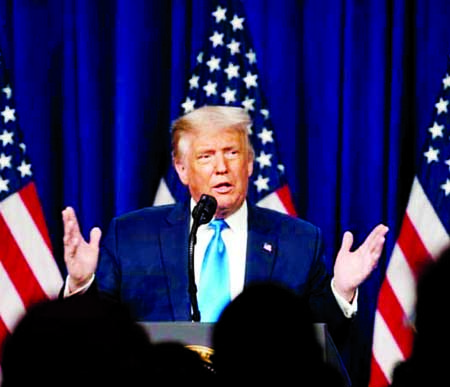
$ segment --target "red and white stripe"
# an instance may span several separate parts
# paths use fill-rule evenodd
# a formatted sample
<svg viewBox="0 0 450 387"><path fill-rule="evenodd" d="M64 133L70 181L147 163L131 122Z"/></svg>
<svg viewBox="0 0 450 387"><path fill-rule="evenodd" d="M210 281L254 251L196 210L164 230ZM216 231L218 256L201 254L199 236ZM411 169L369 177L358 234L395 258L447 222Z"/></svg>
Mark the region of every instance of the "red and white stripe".
<svg viewBox="0 0 450 387"><path fill-rule="evenodd" d="M431 259L436 259L440 253L450 242L450 238L440 220L438 215L429 201L418 179L414 178L409 200L398 239L392 253L386 272L386 276L379 293L377 310L375 316L370 379L369 387L386 387L392 382L392 373L395 366L400 362L408 358L411 352L414 332L413 327L413 321L416 297L416 286L418 277L424 265Z"/></svg>
<svg viewBox="0 0 450 387"><path fill-rule="evenodd" d="M12 331L19 320L30 306L37 302L57 297L63 283L60 272L52 254L51 244L40 204L34 183L30 183L22 189L0 202L0 339L0 347L5 337Z"/></svg>
<svg viewBox="0 0 450 387"><path fill-rule="evenodd" d="M257 205L262 207L271 209L294 216L296 216L296 211L292 201L290 191L287 185L286 185L266 196L257 203Z"/></svg>
<svg viewBox="0 0 450 387"><path fill-rule="evenodd" d="M289 188L287 184L279 189L267 195L257 203L257 205L266 208L272 209L289 215L296 216L296 212L291 196ZM158 189L156 193L153 205L160 205L171 204L175 203L175 200L170 192L164 179L161 179Z"/></svg>

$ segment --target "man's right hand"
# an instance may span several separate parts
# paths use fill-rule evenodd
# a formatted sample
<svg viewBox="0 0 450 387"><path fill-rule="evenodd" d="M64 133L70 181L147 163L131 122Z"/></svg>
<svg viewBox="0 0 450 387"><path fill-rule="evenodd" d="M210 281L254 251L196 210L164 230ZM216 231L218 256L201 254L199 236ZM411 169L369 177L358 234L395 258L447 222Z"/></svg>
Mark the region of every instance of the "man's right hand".
<svg viewBox="0 0 450 387"><path fill-rule="evenodd" d="M101 231L98 227L94 227L90 233L90 241L88 242L84 239L81 233L74 209L71 207L66 207L62 212L63 223L64 227L64 258L69 277L68 287L71 293L82 287L89 282L95 272L98 262L99 248L99 244L101 236Z"/></svg>

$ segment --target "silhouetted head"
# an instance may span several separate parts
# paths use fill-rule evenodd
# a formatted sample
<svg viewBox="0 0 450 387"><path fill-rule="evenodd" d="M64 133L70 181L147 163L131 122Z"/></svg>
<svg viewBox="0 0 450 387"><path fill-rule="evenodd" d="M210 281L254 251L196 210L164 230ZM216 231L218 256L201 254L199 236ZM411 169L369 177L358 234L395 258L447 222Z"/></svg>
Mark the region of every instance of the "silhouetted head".
<svg viewBox="0 0 450 387"><path fill-rule="evenodd" d="M114 386L133 385L148 365L150 341L144 330L132 320L127 308L116 302L94 297L76 296L65 299L54 300L36 305L29 310L6 341L3 354L2 368L4 381L2 387L8 387L32 385L53 386L87 386L110 385Z"/></svg>
<svg viewBox="0 0 450 387"><path fill-rule="evenodd" d="M274 283L258 283L248 287L226 307L215 326L213 332L214 366L219 377L223 380L232 381L239 377L249 380L258 380L265 383L270 380L287 381L298 378L305 381L315 377L324 364L320 345L315 332L310 312L306 302L289 289Z"/></svg>

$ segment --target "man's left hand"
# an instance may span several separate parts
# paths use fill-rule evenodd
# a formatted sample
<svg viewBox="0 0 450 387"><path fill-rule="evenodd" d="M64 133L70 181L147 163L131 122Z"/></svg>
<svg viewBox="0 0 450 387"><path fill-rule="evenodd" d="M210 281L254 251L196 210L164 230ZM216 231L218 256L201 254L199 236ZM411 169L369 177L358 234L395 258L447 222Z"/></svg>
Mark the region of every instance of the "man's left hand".
<svg viewBox="0 0 450 387"><path fill-rule="evenodd" d="M334 283L336 291L350 303L353 299L357 288L370 274L376 266L381 255L385 241L385 236L389 228L382 224L378 224L367 237L361 246L353 252L350 251L353 243L353 234L347 230L344 234L341 247L337 255L334 267Z"/></svg>

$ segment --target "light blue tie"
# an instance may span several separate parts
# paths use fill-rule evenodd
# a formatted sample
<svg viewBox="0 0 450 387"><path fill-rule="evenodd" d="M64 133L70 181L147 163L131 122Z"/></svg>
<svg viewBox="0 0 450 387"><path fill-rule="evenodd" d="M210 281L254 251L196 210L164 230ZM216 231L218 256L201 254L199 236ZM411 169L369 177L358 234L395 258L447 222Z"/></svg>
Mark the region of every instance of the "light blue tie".
<svg viewBox="0 0 450 387"><path fill-rule="evenodd" d="M229 283L229 276L228 257L221 233L223 229L228 227L227 223L222 219L216 219L210 222L209 227L214 228L214 234L207 247L202 265L199 283L198 302L202 322L216 322L220 314L224 308L231 300Z"/></svg>

